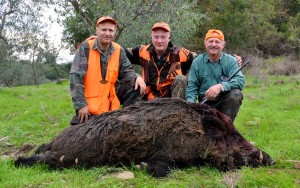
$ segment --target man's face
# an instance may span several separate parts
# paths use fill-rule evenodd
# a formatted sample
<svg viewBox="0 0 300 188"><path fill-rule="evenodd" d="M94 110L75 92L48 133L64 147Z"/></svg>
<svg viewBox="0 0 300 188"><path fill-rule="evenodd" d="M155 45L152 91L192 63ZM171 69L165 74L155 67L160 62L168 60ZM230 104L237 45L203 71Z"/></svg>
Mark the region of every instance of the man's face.
<svg viewBox="0 0 300 188"><path fill-rule="evenodd" d="M217 38L207 38L209 39L205 40L205 47L209 55L220 55L222 51L225 46L225 41L221 40Z"/></svg>
<svg viewBox="0 0 300 188"><path fill-rule="evenodd" d="M116 26L113 23L109 22L103 22L99 24L96 29L96 33L98 38L98 42L100 43L100 46L106 46L110 44L114 39L115 34L116 30Z"/></svg>
<svg viewBox="0 0 300 188"><path fill-rule="evenodd" d="M165 52L167 50L168 44L170 40L170 32L168 32L162 29L158 29L153 31L152 32L152 42L154 46L157 53L161 54Z"/></svg>

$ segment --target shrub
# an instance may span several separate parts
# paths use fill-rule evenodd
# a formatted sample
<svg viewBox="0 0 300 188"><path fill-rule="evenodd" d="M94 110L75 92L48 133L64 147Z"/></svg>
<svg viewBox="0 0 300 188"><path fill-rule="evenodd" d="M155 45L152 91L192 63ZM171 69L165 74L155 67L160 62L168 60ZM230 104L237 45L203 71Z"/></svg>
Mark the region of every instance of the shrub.
<svg viewBox="0 0 300 188"><path fill-rule="evenodd" d="M300 73L300 63L297 61L289 59L291 58L287 58L282 61L277 63L275 63L271 64L268 73L271 75L283 75L287 76L296 75Z"/></svg>

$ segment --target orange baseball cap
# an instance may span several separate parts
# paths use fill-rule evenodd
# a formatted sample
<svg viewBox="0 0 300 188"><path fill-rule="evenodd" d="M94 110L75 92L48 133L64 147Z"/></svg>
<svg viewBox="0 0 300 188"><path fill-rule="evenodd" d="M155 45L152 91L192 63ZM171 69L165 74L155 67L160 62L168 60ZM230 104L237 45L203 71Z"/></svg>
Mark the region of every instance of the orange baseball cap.
<svg viewBox="0 0 300 188"><path fill-rule="evenodd" d="M157 22L159 23L155 23L152 28L152 31L158 29L158 28L166 30L168 32L170 32L171 31L169 25L167 23L161 22Z"/></svg>
<svg viewBox="0 0 300 188"><path fill-rule="evenodd" d="M102 16L104 17L100 17L97 22L96 24L96 28L101 22L108 21L112 23L116 26L117 26L117 24L115 20L109 16Z"/></svg>
<svg viewBox="0 0 300 188"><path fill-rule="evenodd" d="M223 31L212 29L210 29L207 33L205 37L205 40L209 38L217 38L224 41L224 36L222 32Z"/></svg>

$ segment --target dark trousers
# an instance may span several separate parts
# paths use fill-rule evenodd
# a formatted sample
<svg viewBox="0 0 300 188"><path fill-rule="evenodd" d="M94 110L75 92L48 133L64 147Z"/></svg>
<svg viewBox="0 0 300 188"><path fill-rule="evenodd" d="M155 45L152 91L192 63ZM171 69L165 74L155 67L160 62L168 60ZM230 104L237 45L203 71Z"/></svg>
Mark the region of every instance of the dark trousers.
<svg viewBox="0 0 300 188"><path fill-rule="evenodd" d="M122 83L117 82L115 87L116 87L117 96L122 106L125 107L132 104L143 96L140 95L140 88L139 88L136 90L134 90L134 86L133 86L129 83L128 82Z"/></svg>
<svg viewBox="0 0 300 188"><path fill-rule="evenodd" d="M238 89L234 89L227 92L223 93L222 93L218 96L216 100L207 100L205 104L217 109L225 114L226 114L233 122L236 117L238 113L240 107L242 103L243 97L242 92Z"/></svg>

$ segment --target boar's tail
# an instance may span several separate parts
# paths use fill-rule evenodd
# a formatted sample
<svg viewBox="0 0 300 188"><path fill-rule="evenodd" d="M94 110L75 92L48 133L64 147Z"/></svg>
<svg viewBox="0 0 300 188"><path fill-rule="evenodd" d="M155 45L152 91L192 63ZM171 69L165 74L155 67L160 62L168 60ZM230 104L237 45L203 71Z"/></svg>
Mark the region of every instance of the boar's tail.
<svg viewBox="0 0 300 188"><path fill-rule="evenodd" d="M27 158L23 157L19 157L14 163L16 167L25 166L32 166L37 163L41 161L41 156L37 155L33 155Z"/></svg>

